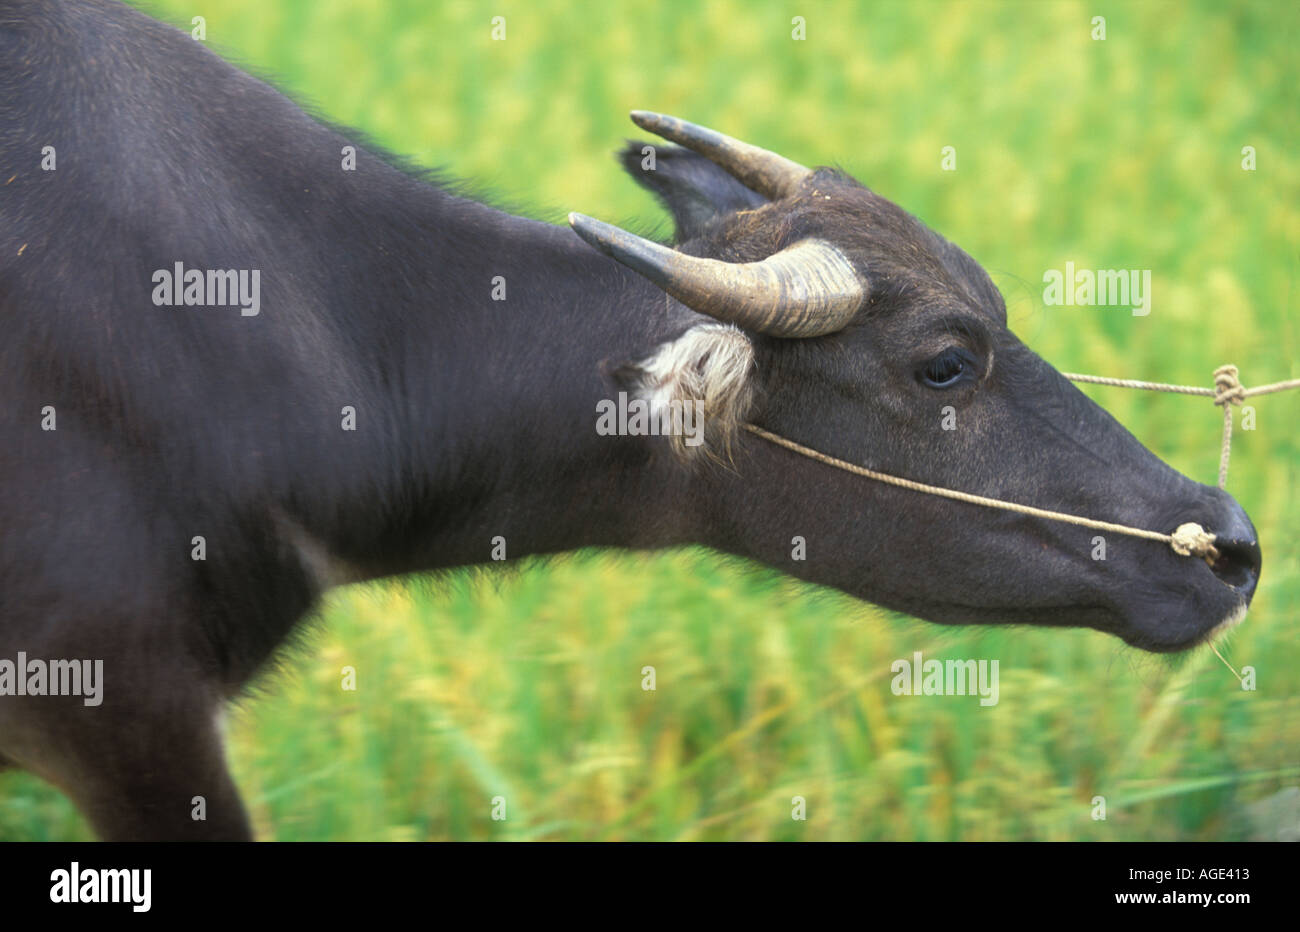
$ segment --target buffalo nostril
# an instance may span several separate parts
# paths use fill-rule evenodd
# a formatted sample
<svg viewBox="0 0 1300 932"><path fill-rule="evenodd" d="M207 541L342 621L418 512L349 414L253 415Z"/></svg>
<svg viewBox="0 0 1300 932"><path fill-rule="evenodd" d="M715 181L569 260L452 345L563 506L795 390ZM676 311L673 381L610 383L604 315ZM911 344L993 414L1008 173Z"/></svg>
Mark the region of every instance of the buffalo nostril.
<svg viewBox="0 0 1300 932"><path fill-rule="evenodd" d="M1211 564L1211 569L1218 578L1226 584L1240 590L1248 597L1253 591L1259 576L1262 561L1260 548L1256 540L1229 539L1216 539L1214 546L1219 554Z"/></svg>
<svg viewBox="0 0 1300 932"><path fill-rule="evenodd" d="M1245 511L1229 494L1220 490L1213 490L1218 499L1218 506L1204 526L1215 534L1214 546L1219 554L1210 563L1211 569L1221 582L1234 588L1248 601L1252 596L1259 578L1262 559L1257 532Z"/></svg>

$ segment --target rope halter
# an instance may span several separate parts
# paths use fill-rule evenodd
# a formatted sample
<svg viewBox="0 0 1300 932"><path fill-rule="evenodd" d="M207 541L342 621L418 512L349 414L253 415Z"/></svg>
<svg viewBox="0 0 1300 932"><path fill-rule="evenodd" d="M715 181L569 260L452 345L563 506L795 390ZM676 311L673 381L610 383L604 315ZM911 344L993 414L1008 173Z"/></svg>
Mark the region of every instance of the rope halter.
<svg viewBox="0 0 1300 932"><path fill-rule="evenodd" d="M1215 545L1216 536L1192 521L1182 524L1169 534L1093 519L930 485L872 470L825 454L755 425L746 423L744 429L773 443L832 467L888 484L951 499L1095 529L1114 532L1167 543L1177 555L1202 558L1212 566L1220 554ZM1225 488L1231 441L1233 405L1241 405L1247 397L1300 387L1300 378L1246 389L1241 385L1237 367L1231 364L1218 367L1214 373L1214 388L1146 382L1070 373L1061 373L1073 381L1141 389L1212 396L1215 404L1224 409L1224 429L1219 472L1219 488Z"/></svg>

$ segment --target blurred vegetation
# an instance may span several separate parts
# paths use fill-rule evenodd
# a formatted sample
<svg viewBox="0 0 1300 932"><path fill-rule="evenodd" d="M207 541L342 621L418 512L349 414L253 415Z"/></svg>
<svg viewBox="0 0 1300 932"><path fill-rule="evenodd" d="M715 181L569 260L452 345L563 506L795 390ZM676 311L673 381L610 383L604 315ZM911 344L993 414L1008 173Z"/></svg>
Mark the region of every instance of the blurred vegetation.
<svg viewBox="0 0 1300 932"><path fill-rule="evenodd" d="M334 592L308 640L232 717L232 762L262 839L1239 839L1257 830L1247 807L1300 782L1300 642L1297 638L1300 392L1256 399L1258 430L1236 434L1230 484L1262 532L1265 573L1250 617L1221 649L1234 666L1255 666L1260 688L1250 693L1205 649L1174 661L1147 656L1092 631L942 629L696 550L650 555L580 554L507 573L463 572L435 582L384 583ZM612 162L634 107L677 113L811 164L836 163L968 249L1001 286L1017 333L1060 369L1206 385L1218 363L1237 362L1247 384L1300 376L1295 302L1300 191L1298 6L1289 2L778 2L642 3L284 0L164 0L152 9L177 25L204 14L209 44L337 121L363 129L392 150L471 179L551 220L563 209L668 227L665 215ZM1150 447L1191 477L1214 482L1220 418L1207 399L1088 388ZM894 698L889 688L891 662L921 649L927 658L999 658L1002 699L991 709L972 697ZM1042 306L1042 274L1069 261L1081 268L1153 269L1153 312ZM0 838L80 838L89 834L65 799L30 777L10 774L0 781ZM359 671L356 693L339 689L344 664ZM507 41L490 40L492 16L507 17ZM807 822L791 820L791 797L807 798ZM940 171L942 147L956 147L957 171ZM491 797L506 796L508 819L490 819ZM1107 798L1107 821L1090 819L1094 795ZM657 668L657 691L640 689L645 665ZM793 15L806 18L806 41L791 41ZM1241 170L1245 145L1256 147L1258 170ZM1090 38L1096 16L1106 16L1106 40Z"/></svg>

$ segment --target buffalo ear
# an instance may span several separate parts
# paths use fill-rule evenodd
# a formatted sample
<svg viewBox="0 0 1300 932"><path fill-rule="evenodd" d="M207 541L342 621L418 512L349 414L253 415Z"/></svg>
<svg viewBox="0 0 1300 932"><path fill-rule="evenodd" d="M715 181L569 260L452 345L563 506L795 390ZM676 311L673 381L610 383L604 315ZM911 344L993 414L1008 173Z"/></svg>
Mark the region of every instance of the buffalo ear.
<svg viewBox="0 0 1300 932"><path fill-rule="evenodd" d="M709 222L720 215L761 206L767 202L766 198L747 187L707 158L689 150L670 144L654 144L630 140L617 155L622 166L636 181L655 195L673 216L676 226L676 242L680 243L698 236ZM654 168L648 168L652 156ZM647 148L653 149L653 156L647 152Z"/></svg>
<svg viewBox="0 0 1300 932"><path fill-rule="evenodd" d="M633 399L645 403L650 417L660 428L655 432L666 437L674 456L688 463L700 456L725 463L731 459L733 447L742 425L748 419L755 395L752 373L754 366L754 348L748 336L734 325L709 322L695 325L673 340L659 345L645 358L627 362L609 371L615 383Z"/></svg>

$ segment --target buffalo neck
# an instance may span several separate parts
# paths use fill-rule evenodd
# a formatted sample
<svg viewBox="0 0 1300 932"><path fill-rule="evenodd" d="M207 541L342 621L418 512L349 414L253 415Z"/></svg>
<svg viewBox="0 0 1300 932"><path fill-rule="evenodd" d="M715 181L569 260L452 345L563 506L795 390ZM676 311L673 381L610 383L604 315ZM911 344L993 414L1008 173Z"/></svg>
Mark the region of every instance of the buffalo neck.
<svg viewBox="0 0 1300 932"><path fill-rule="evenodd" d="M376 306L361 331L363 385L377 416L378 443L355 462L357 491L347 491L353 527L370 526L370 534L348 535L348 520L329 530L330 547L368 576L470 564L597 546L655 547L688 539L683 502L691 477L645 437L603 436L596 431L597 403L618 393L607 372L682 331L684 312L654 287L583 244L566 228L515 216L426 188L426 216L403 215L403 223L377 255L375 292L390 293L394 278L407 278L401 299Z"/></svg>

